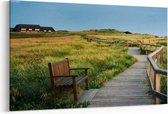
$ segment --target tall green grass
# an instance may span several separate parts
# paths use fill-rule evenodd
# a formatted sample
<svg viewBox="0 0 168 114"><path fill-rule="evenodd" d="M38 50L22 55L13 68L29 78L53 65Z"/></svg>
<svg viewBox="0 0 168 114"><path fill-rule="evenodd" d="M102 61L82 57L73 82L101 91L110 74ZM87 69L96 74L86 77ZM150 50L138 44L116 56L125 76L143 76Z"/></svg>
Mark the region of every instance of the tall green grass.
<svg viewBox="0 0 168 114"><path fill-rule="evenodd" d="M120 46L114 45L116 46L111 46L103 44L91 43L88 42L76 35L74 36L66 36L58 38L42 38L20 39L11 39L11 43L10 50L11 48L10 63L10 109L13 110L39 109L54 108L64 108L81 107L85 107L89 104L86 102L75 104L71 101L63 98L57 99L55 98L53 99L50 94L51 92L49 73L47 64L50 62L53 62L61 60L65 58L69 58L70 62L70 67L90 67L89 74L89 88L99 88L103 86L105 82L117 75L119 73L123 71L131 65L136 61L133 57L127 54L127 47ZM65 94L65 97L71 98Z"/></svg>

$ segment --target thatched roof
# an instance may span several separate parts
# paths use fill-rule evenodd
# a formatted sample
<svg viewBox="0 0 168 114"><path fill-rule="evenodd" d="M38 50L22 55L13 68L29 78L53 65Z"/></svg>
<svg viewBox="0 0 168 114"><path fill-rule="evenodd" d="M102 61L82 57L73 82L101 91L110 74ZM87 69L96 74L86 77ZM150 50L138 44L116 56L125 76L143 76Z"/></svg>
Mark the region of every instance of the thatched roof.
<svg viewBox="0 0 168 114"><path fill-rule="evenodd" d="M39 25L33 24L19 24L15 26L13 30L14 32L18 32L21 31L21 28L25 28L27 30L32 29L34 31L36 29L40 29L40 31L44 31L45 30L49 31L49 30L53 32L56 31L51 27L43 27Z"/></svg>

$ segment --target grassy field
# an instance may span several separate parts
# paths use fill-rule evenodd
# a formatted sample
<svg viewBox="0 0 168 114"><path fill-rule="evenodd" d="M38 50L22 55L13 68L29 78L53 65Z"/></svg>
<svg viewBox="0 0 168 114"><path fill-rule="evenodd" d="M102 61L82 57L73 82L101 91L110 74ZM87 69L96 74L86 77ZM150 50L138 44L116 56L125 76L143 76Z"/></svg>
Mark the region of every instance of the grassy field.
<svg viewBox="0 0 168 114"><path fill-rule="evenodd" d="M11 50L10 59L10 109L13 110L41 109L56 108L65 108L82 107L86 107L88 104L88 102L76 103L78 104L72 102L71 97L68 96L68 100L65 100L67 96L65 94L65 98L54 99L51 97L50 90L50 81L49 77L48 66L47 67L48 62L53 62L61 60L65 58L69 58L71 67L90 67L89 74L89 88L98 88L102 87L105 82L124 70L134 63L136 60L132 57L127 54L127 47L119 46L111 46L104 44L90 43L80 37L80 35L71 35L73 34L62 36L53 36L34 38L28 37L32 34L29 33L27 38L23 38L19 37L15 38L12 35L10 49ZM78 89L82 89L83 85ZM25 33L21 33L21 37L22 35Z"/></svg>
<svg viewBox="0 0 168 114"><path fill-rule="evenodd" d="M87 35L94 36L99 38L112 40L115 39L125 40L129 40L134 43L138 43L137 40L147 39L154 38L154 36L143 34L126 34L121 31L113 30L103 30L95 30L76 32L62 31L58 31L54 33L10 33L10 110L24 110L41 109L64 108L79 108L88 106L89 102L74 103L72 99L73 95L66 90L60 91L62 95L58 95L56 98L51 97L51 91L49 74L48 67L48 62L53 62L61 60L65 58L69 58L70 62L70 67L89 67L89 88L99 88L103 86L105 82L117 75L119 73L123 71L131 65L137 60L131 56L127 54L127 47L120 45L109 45L101 43L88 42L80 36ZM83 87L82 83L78 89L82 91ZM75 73L82 74L79 72L73 72Z"/></svg>
<svg viewBox="0 0 168 114"><path fill-rule="evenodd" d="M127 39L137 41L135 40L149 39L154 38L156 37L151 35L145 34L141 34L135 33L127 34L122 31L120 31L113 29L100 29L98 30L94 30L78 31L66 31L62 30L50 33L44 33L40 32L38 33L26 32L28 33L22 32L23 33L10 32L10 38L13 39L17 39L21 38L19 39L26 38L37 38L54 37L62 37L66 36L81 35L89 35L102 38L105 39L111 39L115 38L120 39Z"/></svg>

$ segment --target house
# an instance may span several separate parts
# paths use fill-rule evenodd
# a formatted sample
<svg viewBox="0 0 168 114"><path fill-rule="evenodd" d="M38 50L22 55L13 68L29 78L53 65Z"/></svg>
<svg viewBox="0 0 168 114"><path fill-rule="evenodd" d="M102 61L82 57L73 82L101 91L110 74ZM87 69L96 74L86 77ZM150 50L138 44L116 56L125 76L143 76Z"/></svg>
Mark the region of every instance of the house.
<svg viewBox="0 0 168 114"><path fill-rule="evenodd" d="M26 24L19 24L15 26L13 30L15 32L30 32L34 31L35 32L39 32L40 30L40 25L36 25Z"/></svg>
<svg viewBox="0 0 168 114"><path fill-rule="evenodd" d="M13 30L13 32L54 32L55 30L51 27L41 27L40 25L26 24L19 24L15 26Z"/></svg>
<svg viewBox="0 0 168 114"><path fill-rule="evenodd" d="M45 32L55 32L55 30L51 27L42 27L41 26L40 31Z"/></svg>

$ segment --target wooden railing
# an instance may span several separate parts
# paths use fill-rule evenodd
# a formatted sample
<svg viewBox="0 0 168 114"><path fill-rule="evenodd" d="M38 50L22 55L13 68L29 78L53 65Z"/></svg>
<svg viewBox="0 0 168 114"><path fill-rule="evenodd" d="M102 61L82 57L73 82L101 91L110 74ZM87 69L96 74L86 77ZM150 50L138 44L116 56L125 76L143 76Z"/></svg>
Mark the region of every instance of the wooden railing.
<svg viewBox="0 0 168 114"><path fill-rule="evenodd" d="M98 38L94 36L83 35L82 37L81 35L82 38L87 40L88 42L92 42L103 43L111 45L115 45L115 44L129 47L132 46L138 46L137 42L136 44L133 44L131 40L123 40L125 39L119 40L118 38L114 39L116 38L112 39L106 39Z"/></svg>
<svg viewBox="0 0 168 114"><path fill-rule="evenodd" d="M153 98L154 96L154 101L156 104L160 104L161 102L163 103L167 103L167 95L164 94L160 92L161 86L161 75L167 77L167 70L159 68L158 65L160 65L162 63L163 59L163 46L155 45L147 44L143 44L140 40L140 49L144 51L145 49L143 49L144 45L149 45L157 47L157 49L155 51L151 52L148 50L146 50L147 52L145 53L150 53L147 57L148 63L147 74L150 84L152 92Z"/></svg>

